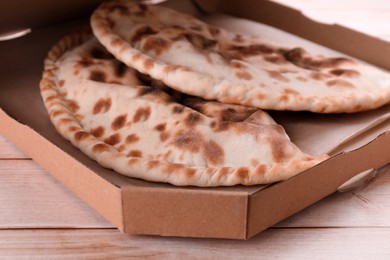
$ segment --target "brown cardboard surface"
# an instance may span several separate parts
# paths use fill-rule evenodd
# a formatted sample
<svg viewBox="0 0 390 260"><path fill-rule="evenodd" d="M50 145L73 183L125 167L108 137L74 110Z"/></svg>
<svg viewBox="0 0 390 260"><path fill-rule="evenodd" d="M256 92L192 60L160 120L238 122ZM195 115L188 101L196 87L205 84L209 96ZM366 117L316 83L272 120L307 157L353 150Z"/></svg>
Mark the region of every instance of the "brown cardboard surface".
<svg viewBox="0 0 390 260"><path fill-rule="evenodd" d="M166 236L188 236L188 234L197 237L236 238L245 239L247 234L246 226L247 222L246 220L248 208L248 191L244 190L233 192L229 190L219 190L182 188L178 188L173 191L165 188L143 189L133 188L124 189L123 200L133 201L124 206L124 219L131 219L125 227L125 231L137 234L150 234Z"/></svg>
<svg viewBox="0 0 390 260"><path fill-rule="evenodd" d="M375 139L369 144L347 153L341 153L333 157L327 161L312 168L286 181L277 183L250 196L250 206L251 210L248 217L248 238L256 234L266 227L277 223L274 219L283 219L289 216L289 212L296 212L303 209L302 205L310 205L334 192L344 183L357 174L371 168L376 170L390 161L390 153L388 152L390 145L390 133L388 132ZM264 218L259 218L257 212L268 211ZM283 208L273 206L276 200Z"/></svg>
<svg viewBox="0 0 390 260"><path fill-rule="evenodd" d="M67 22L33 30L31 34L16 40L0 43L0 68L0 131L69 188L90 204L105 217L123 231L136 234L149 234L169 236L211 237L244 239L249 237L333 192L344 182L354 175L367 169L380 167L390 161L389 154L390 145L378 145L378 143L389 144L389 134L380 136L377 140L351 153L343 153L289 180L268 186L203 188L187 187L177 187L167 184L152 183L125 177L103 168L88 158L57 134L49 121L39 93L39 83L44 57L51 46L63 36L88 22L84 20ZM388 116L388 107L381 110L353 115L343 115L344 119L358 117L350 121L356 123L353 129L347 125L342 138L335 143L349 141L351 146L356 138L349 138L379 125L378 117ZM285 121L286 126L304 123L306 119L310 118L309 114L304 113L295 121ZM365 138L360 139L359 147L374 139L379 133L372 130ZM293 135L300 132L291 127L289 131L295 140L301 140L305 143L313 141ZM182 9L187 9L190 1L179 1ZM333 118L328 119L332 131L339 126L332 124ZM288 11L294 19L298 19L299 13ZM280 11L278 6L272 15L277 16ZM269 23L273 21L267 14L265 18ZM304 136L313 130L305 128ZM319 24L312 24L320 29L325 28ZM388 129L386 125L380 132ZM224 6L224 10L233 11ZM313 137L317 141L321 136ZM377 158L370 161L366 158ZM376 65L384 65L382 61ZM279 119L283 122L283 114ZM264 1L251 1L259 3Z"/></svg>

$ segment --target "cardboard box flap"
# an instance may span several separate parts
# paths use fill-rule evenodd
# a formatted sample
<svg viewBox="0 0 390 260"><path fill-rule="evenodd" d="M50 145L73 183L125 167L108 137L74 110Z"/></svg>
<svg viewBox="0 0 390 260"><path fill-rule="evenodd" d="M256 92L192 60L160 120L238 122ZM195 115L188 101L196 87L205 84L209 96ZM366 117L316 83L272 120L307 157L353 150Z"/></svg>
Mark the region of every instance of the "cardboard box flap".
<svg viewBox="0 0 390 260"><path fill-rule="evenodd" d="M248 223L250 232L247 237L251 237L261 231L263 227L271 226L281 220L290 216L289 212L296 212L303 209L302 205L310 205L330 194L336 191L339 187L358 173L371 169L377 169L390 162L390 155L389 151L390 143L390 132L385 132L368 144L349 152L343 152L316 166L298 175L291 178L287 181L281 182L271 185L266 189L251 196L250 202L252 210L249 212ZM259 217L259 212L264 212L264 210L272 211L265 216ZM285 206L279 207L271 205L276 201ZM299 192L291 192L298 188L299 186ZM384 156L374 156L379 153ZM261 200L255 198L261 195Z"/></svg>
<svg viewBox="0 0 390 260"><path fill-rule="evenodd" d="M200 8L207 12L217 12L236 16L267 24L317 43L327 46L333 49L386 69L390 71L390 61L382 57L390 57L390 45L385 41L372 37L337 24L330 25L321 23L313 20L305 16L301 11L270 1L262 1L242 0L238 1L232 0L194 0ZM346 42L350 43L353 47L348 44Z"/></svg>
<svg viewBox="0 0 390 260"><path fill-rule="evenodd" d="M146 233L158 235L170 235L173 233L177 236L188 236L188 234L192 234L197 237L218 237L247 239L247 229L248 195L246 190L239 186L233 193L231 189L204 189L184 187L182 188L176 187L174 191L164 188L155 188L145 189L134 187L122 189L123 193L123 199L133 203L126 203L123 210L124 218L128 220L125 224L125 231L137 234L143 234L147 228Z"/></svg>

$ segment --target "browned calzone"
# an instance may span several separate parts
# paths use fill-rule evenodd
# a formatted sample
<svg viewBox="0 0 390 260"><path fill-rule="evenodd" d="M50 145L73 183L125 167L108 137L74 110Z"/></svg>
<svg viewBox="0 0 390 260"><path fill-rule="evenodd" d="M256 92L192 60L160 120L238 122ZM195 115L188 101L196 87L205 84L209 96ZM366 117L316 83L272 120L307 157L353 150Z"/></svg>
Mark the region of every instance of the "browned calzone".
<svg viewBox="0 0 390 260"><path fill-rule="evenodd" d="M327 156L313 157L302 152L291 142L282 127L278 125L262 110L241 106L224 104L181 95L169 95L161 89L142 84L135 71L112 57L90 33L79 33L66 37L53 47L46 58L43 78L40 85L41 93L52 122L59 133L88 156L102 165L124 175L159 182L166 182L179 185L215 186L264 184L286 179L303 171L324 160Z"/></svg>
<svg viewBox="0 0 390 260"><path fill-rule="evenodd" d="M166 85L185 93L227 103L232 103L252 106L264 109L287 110L306 110L323 113L344 112L353 112L373 109L388 103L390 99L390 75L376 68L345 57L324 57L311 55L301 48L287 48L268 45L253 37L233 33L204 23L191 16L160 6L145 6L131 1L119 0L104 3L94 12L91 21L94 33L101 43L117 58L129 66L156 79L163 81Z"/></svg>

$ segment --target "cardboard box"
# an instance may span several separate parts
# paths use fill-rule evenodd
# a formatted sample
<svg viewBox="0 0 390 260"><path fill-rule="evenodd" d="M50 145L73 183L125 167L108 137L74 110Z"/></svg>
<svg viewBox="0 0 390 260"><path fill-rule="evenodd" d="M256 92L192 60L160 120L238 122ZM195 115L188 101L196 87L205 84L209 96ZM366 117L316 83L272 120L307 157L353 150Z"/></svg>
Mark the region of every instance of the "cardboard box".
<svg viewBox="0 0 390 260"><path fill-rule="evenodd" d="M76 16L67 21L58 22L51 19L43 21L44 14L31 11L33 15L20 18L19 28L30 27L29 22L33 21L32 33L20 38L0 43L0 131L26 153L45 168L57 179L93 207L103 216L125 233L170 236L246 239L254 235L336 191L340 186L354 176L369 169L376 169L390 162L390 124L386 116L379 120L370 121L368 125L355 131L353 136L343 139L342 144L334 149L332 158L288 180L270 185L224 187L212 188L177 187L167 184L152 183L125 177L103 168L88 158L57 134L50 122L39 93L39 82L43 65L43 60L50 47L62 37L87 22L88 18L79 20ZM217 0L180 1L172 0L168 4L177 8L199 12L198 7L208 12L215 11L250 19L271 25L389 70L390 62L382 57L390 57L390 44L340 26L321 24L308 19L298 11L269 1L243 0L239 1ZM85 8L84 16L88 17L90 8L95 7L98 1L87 1L86 5L77 4L69 9L81 10ZM380 110L369 113L378 113L378 118L387 114L388 106ZM47 12L49 1L39 1ZM353 116L364 120L365 112ZM6 1L12 10L12 1ZM7 23L12 24L12 16Z"/></svg>

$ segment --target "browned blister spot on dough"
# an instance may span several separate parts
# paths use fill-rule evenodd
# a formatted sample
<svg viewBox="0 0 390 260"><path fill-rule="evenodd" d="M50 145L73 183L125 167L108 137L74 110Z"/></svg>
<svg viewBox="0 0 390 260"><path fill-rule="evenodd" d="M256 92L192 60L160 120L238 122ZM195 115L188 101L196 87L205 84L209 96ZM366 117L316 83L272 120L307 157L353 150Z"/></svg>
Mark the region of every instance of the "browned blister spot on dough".
<svg viewBox="0 0 390 260"><path fill-rule="evenodd" d="M156 55L160 55L166 51L170 48L170 42L164 39L159 37L152 36L145 39L143 46L143 48L146 52L153 51Z"/></svg>
<svg viewBox="0 0 390 260"><path fill-rule="evenodd" d="M324 59L326 60L322 63L322 67L326 68L337 67L344 65L348 65L346 64L352 65L356 63L352 60L344 57L337 57L339 58L334 58Z"/></svg>
<svg viewBox="0 0 390 260"><path fill-rule="evenodd" d="M117 116L114 120L111 125L111 127L115 132L115 130L119 130L121 128L125 126L127 119L127 114L122 114L124 115Z"/></svg>
<svg viewBox="0 0 390 260"><path fill-rule="evenodd" d="M83 115L79 114L75 114L74 117L75 117L77 121L82 122L80 121L84 120L85 117Z"/></svg>
<svg viewBox="0 0 390 260"><path fill-rule="evenodd" d="M324 73L318 72L311 72L313 73L309 73L311 74L309 75L311 79L317 80L319 81L323 81L329 78L330 76Z"/></svg>
<svg viewBox="0 0 390 260"><path fill-rule="evenodd" d="M128 156L135 157L142 157L142 152L139 150L131 150L130 152L129 150Z"/></svg>
<svg viewBox="0 0 390 260"><path fill-rule="evenodd" d="M220 145L219 145L215 142L211 140L205 143L204 142L203 153L205 158L207 162L213 165L219 165L223 163L224 161L224 152Z"/></svg>
<svg viewBox="0 0 390 260"><path fill-rule="evenodd" d="M93 108L93 114L104 113L108 111L111 107L112 103L111 98L102 98L98 100Z"/></svg>
<svg viewBox="0 0 390 260"><path fill-rule="evenodd" d="M326 82L327 86L330 87L335 87L344 89L348 89L355 88L355 86L351 83L347 81L339 79L334 79L336 80L331 80Z"/></svg>
<svg viewBox="0 0 390 260"><path fill-rule="evenodd" d="M250 80L252 79L252 75L249 73L245 71L238 71L234 74L236 75L238 79L245 80Z"/></svg>
<svg viewBox="0 0 390 260"><path fill-rule="evenodd" d="M105 143L113 146L119 143L121 140L119 133L115 133L117 134L114 134L105 139L104 140Z"/></svg>
<svg viewBox="0 0 390 260"><path fill-rule="evenodd" d="M139 107L133 117L133 122L136 123L142 121L147 121L151 114L151 110L150 107L141 107L140 109Z"/></svg>
<svg viewBox="0 0 390 260"><path fill-rule="evenodd" d="M262 44L251 44L253 45L242 46L238 46L234 45L229 48L231 51L238 52L236 53L240 56L246 57L244 56L253 56L263 54L270 54L274 52L274 50L270 47L266 45Z"/></svg>
<svg viewBox="0 0 390 260"><path fill-rule="evenodd" d="M218 176L219 178L223 178L227 176L230 171L230 168L228 167L221 167L219 171L218 172Z"/></svg>
<svg viewBox="0 0 390 260"><path fill-rule="evenodd" d="M245 65L241 62L234 60L232 60L229 64L230 67L238 69L244 69L248 66Z"/></svg>
<svg viewBox="0 0 390 260"><path fill-rule="evenodd" d="M192 127L196 125L202 121L202 119L199 113L198 113L193 112L189 113L187 117L186 117L184 121L185 123L188 127Z"/></svg>
<svg viewBox="0 0 390 260"><path fill-rule="evenodd" d="M192 168L188 168L185 170L185 174L187 178L191 178L195 175L196 171L197 170Z"/></svg>
<svg viewBox="0 0 390 260"><path fill-rule="evenodd" d="M134 143L139 141L141 139L135 134L131 134L127 136L125 142L128 144Z"/></svg>
<svg viewBox="0 0 390 260"><path fill-rule="evenodd" d="M90 80L100 82L106 82L106 78L107 78L105 73L103 71L99 71L95 70L96 71L92 71L89 78Z"/></svg>
<svg viewBox="0 0 390 260"><path fill-rule="evenodd" d="M123 46L124 44L123 40L122 40L118 38L114 39L110 42L110 44L111 46L115 48L119 48Z"/></svg>
<svg viewBox="0 0 390 260"><path fill-rule="evenodd" d="M125 145L121 145L118 147L118 151L121 152L125 151L127 148Z"/></svg>
<svg viewBox="0 0 390 260"><path fill-rule="evenodd" d="M89 135L90 134L84 131L79 131L75 133L74 136L74 137L76 141L80 141L86 139Z"/></svg>
<svg viewBox="0 0 390 260"><path fill-rule="evenodd" d="M135 54L132 58L132 61L135 62L137 62L140 58L141 60L142 54L140 53Z"/></svg>
<svg viewBox="0 0 390 260"><path fill-rule="evenodd" d="M181 171L186 168L185 165L176 163L171 163L164 166L164 171L167 173L177 173Z"/></svg>
<svg viewBox="0 0 390 260"><path fill-rule="evenodd" d="M52 95L45 98L45 102L47 103L53 101L54 100L58 100L59 99L59 95L57 93L56 95Z"/></svg>
<svg viewBox="0 0 390 260"><path fill-rule="evenodd" d="M263 100L267 98L267 95L263 93L258 93L256 96L257 99L259 100Z"/></svg>
<svg viewBox="0 0 390 260"><path fill-rule="evenodd" d="M110 147L106 144L100 143L95 145L94 145L92 149L93 152L96 153L100 153L105 151L109 151L110 149Z"/></svg>
<svg viewBox="0 0 390 260"><path fill-rule="evenodd" d="M273 158L276 163L280 163L284 161L286 155L285 154L286 144L284 140L282 138L274 137L275 138L271 138L270 142Z"/></svg>
<svg viewBox="0 0 390 260"><path fill-rule="evenodd" d="M161 123L157 125L154 127L155 130L160 131L160 132L165 130L166 126L166 123Z"/></svg>
<svg viewBox="0 0 390 260"><path fill-rule="evenodd" d="M307 79L301 76L299 76L295 78L298 79L296 80L303 82L307 82Z"/></svg>
<svg viewBox="0 0 390 260"><path fill-rule="evenodd" d="M290 81L287 77L283 76L283 74L277 71L275 71L265 70L269 77L270 77L279 81L286 82L286 83Z"/></svg>
<svg viewBox="0 0 390 260"><path fill-rule="evenodd" d="M160 166L160 162L156 160L152 160L148 161L147 165L148 169L152 169L158 166L159 164Z"/></svg>
<svg viewBox="0 0 390 260"><path fill-rule="evenodd" d="M164 67L164 73L168 73L167 74L180 70L181 71L192 71L191 69L185 66L179 65L168 65Z"/></svg>
<svg viewBox="0 0 390 260"><path fill-rule="evenodd" d="M147 25L146 25L137 29L133 35L130 40L131 43L135 43L139 41L144 37L148 35L152 35L157 33L158 32L151 27Z"/></svg>
<svg viewBox="0 0 390 260"><path fill-rule="evenodd" d="M141 159L137 157L131 157L133 158L129 158L127 162L128 167L129 166L133 166L131 165L137 164L139 163Z"/></svg>
<svg viewBox="0 0 390 260"><path fill-rule="evenodd" d="M284 88L284 93L288 95L299 96L300 96L299 92L293 89L287 88L285 90Z"/></svg>
<svg viewBox="0 0 390 260"><path fill-rule="evenodd" d="M354 61L343 57L335 58L312 57L302 48L295 48L293 49L284 51L284 57L289 61L297 66L305 69L316 70L327 68L336 68L342 65L350 64L354 64Z"/></svg>
<svg viewBox="0 0 390 260"><path fill-rule="evenodd" d="M202 141L202 137L200 134L193 130L189 130L184 133L180 132L181 133L176 134L172 141L172 144L183 150L186 150L192 152L197 152L201 150L203 139Z"/></svg>
<svg viewBox="0 0 390 260"><path fill-rule="evenodd" d="M180 105L176 105L172 108L172 112L174 113L178 113L178 114L183 112L184 111L184 107Z"/></svg>
<svg viewBox="0 0 390 260"><path fill-rule="evenodd" d="M72 100L70 100L66 103L68 103L68 108L73 112L77 112L79 109L80 108L77 102Z"/></svg>
<svg viewBox="0 0 390 260"><path fill-rule="evenodd" d="M267 166L263 164L259 165L255 168L255 174L261 176L265 174L267 169Z"/></svg>
<svg viewBox="0 0 390 260"><path fill-rule="evenodd" d="M79 131L81 128L77 126L70 126L69 128L68 126L68 131L71 132Z"/></svg>
<svg viewBox="0 0 390 260"><path fill-rule="evenodd" d="M164 141L168 140L170 136L169 132L165 131L163 131L162 133L161 131L159 138L160 136L160 140L164 142Z"/></svg>
<svg viewBox="0 0 390 260"><path fill-rule="evenodd" d="M288 102L290 98L289 95L282 94L281 96L280 94L279 100L281 103Z"/></svg>
<svg viewBox="0 0 390 260"><path fill-rule="evenodd" d="M217 45L217 40L209 39L199 34L193 33L187 33L183 35L190 43L198 49L201 50L210 49Z"/></svg>
<svg viewBox="0 0 390 260"><path fill-rule="evenodd" d="M80 59L75 67L75 68L79 67L80 66L84 67L87 67L92 65L95 64L96 61L94 59L86 57L84 57ZM80 65L78 67L77 64L78 65Z"/></svg>
<svg viewBox="0 0 390 260"><path fill-rule="evenodd" d="M230 122L226 121L217 121L216 125L212 128L217 132L219 132L228 130L230 125L231 125Z"/></svg>
<svg viewBox="0 0 390 260"><path fill-rule="evenodd" d="M96 137L102 137L104 134L105 130L103 126L99 126L97 127L96 127L92 129L91 128L91 132L90 130L91 134L95 136Z"/></svg>
<svg viewBox="0 0 390 260"><path fill-rule="evenodd" d="M74 120L69 118L64 118L60 119L58 124L60 125L72 123L74 122Z"/></svg>
<svg viewBox="0 0 390 260"><path fill-rule="evenodd" d="M59 87L63 87L66 81L64 80L59 80L58 83Z"/></svg>
<svg viewBox="0 0 390 260"><path fill-rule="evenodd" d="M350 78L355 78L360 76L360 74L359 72L355 70L341 69L333 69L335 70L331 70L330 73L337 76L349 77Z"/></svg>
<svg viewBox="0 0 390 260"><path fill-rule="evenodd" d="M255 167L259 164L259 161L256 159L251 159L251 164L254 168Z"/></svg>
<svg viewBox="0 0 390 260"><path fill-rule="evenodd" d="M358 104L353 107L353 111L357 111L355 112L363 110L365 108L360 104Z"/></svg>
<svg viewBox="0 0 390 260"><path fill-rule="evenodd" d="M285 60L284 56L277 54L273 54L275 55L269 55L264 57L265 60L271 63L278 64L282 64L286 63L286 58Z"/></svg>
<svg viewBox="0 0 390 260"><path fill-rule="evenodd" d="M145 69L148 71L152 69L153 68L155 63L154 60L150 59L146 59L143 64Z"/></svg>
<svg viewBox="0 0 390 260"><path fill-rule="evenodd" d="M248 178L249 172L248 168L246 167L240 167L236 169L236 173L239 178L239 179L243 180L247 178Z"/></svg>

